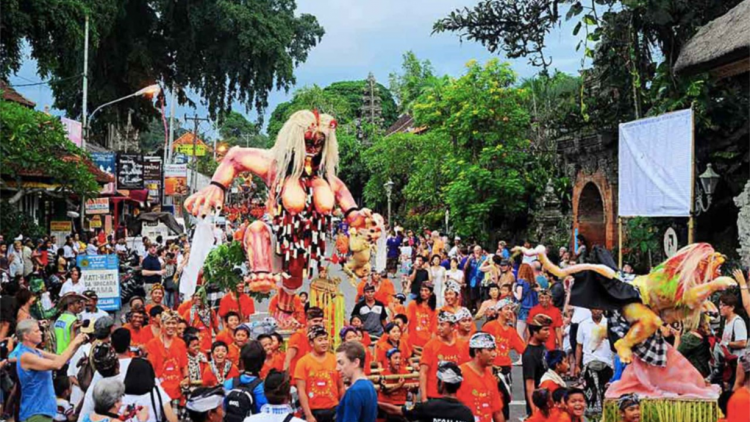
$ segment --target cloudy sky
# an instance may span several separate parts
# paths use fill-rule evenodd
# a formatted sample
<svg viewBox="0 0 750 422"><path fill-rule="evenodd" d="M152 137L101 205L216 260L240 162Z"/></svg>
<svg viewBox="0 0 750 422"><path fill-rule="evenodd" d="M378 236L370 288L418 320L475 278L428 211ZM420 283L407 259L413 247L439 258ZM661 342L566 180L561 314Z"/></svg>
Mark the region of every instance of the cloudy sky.
<svg viewBox="0 0 750 422"><path fill-rule="evenodd" d="M297 88L314 84L324 87L335 81L364 79L371 71L378 81L387 86L389 73L399 72L403 53L412 49L421 60L429 59L437 73L459 76L463 73L465 63L472 59L483 62L498 55L491 54L478 43L460 40L457 34L451 33L431 35L433 23L453 10L477 4L477 0L298 0L298 12L315 15L326 32L320 44L311 51L308 60L296 70ZM578 40L572 36L572 24L566 23L548 35L547 54L553 58L553 67L574 75L580 67L580 54L574 50ZM23 95L35 102L40 110L53 103L52 93L45 85L17 88ZM9 79L12 85L26 84L40 81L34 60L28 59L19 73ZM526 58L510 61L521 78L533 76L539 70L529 66ZM274 92L270 94L268 116L278 103L288 100L292 92ZM196 110L179 106L176 117L195 112L206 116L206 110L200 107ZM244 106L237 104L233 107L253 120L256 116L254 112L247 112ZM205 124L201 130L211 131L210 124Z"/></svg>

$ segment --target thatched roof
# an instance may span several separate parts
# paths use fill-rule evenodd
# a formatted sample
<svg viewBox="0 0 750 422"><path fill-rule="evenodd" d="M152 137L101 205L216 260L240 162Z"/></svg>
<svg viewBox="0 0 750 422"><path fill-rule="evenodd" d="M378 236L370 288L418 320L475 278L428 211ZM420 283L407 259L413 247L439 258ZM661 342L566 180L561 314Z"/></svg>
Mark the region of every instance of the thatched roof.
<svg viewBox="0 0 750 422"><path fill-rule="evenodd" d="M726 65L739 62L747 62L750 55L750 0L745 0L725 14L703 26L694 37L687 42L681 51L675 66L675 72L686 74L713 70ZM747 65L743 64L743 69L747 71Z"/></svg>

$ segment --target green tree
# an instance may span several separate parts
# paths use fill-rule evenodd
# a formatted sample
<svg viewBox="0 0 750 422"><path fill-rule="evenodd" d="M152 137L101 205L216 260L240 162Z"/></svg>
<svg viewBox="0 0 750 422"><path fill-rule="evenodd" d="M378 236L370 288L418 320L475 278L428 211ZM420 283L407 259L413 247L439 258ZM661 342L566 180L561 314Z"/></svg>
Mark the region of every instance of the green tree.
<svg viewBox="0 0 750 422"><path fill-rule="evenodd" d="M13 102L3 101L0 104L0 139L4 140L0 145L0 187L15 190L14 194L1 200L11 205L16 203L26 195L37 192L60 198L67 198L70 193L85 197L98 194L99 186L87 167L81 164L82 159L88 159L87 155L67 139L66 133L59 120L55 117L29 109ZM28 188L23 186L21 172L42 174L58 187L51 191L40 188Z"/></svg>
<svg viewBox="0 0 750 422"><path fill-rule="evenodd" d="M435 77L433 68L429 60L425 60L420 62L413 51L408 51L403 54L402 70L401 74L392 73L389 75L390 89L397 102L399 107L399 112L404 113L410 112L414 102Z"/></svg>
<svg viewBox="0 0 750 422"><path fill-rule="evenodd" d="M235 145L247 147L266 148L268 145L268 138L258 132L261 126L260 122L251 122L243 115L234 111L230 111L224 118L219 127L219 133L223 141L233 146Z"/></svg>
<svg viewBox="0 0 750 422"><path fill-rule="evenodd" d="M80 90L85 16L90 18L91 36L89 58L89 111L101 104L132 93L146 85L158 82L167 87L178 87L178 102L192 104L187 91L195 92L206 105L212 119L226 112L236 100L261 112L266 108L268 92L273 89L288 89L295 84L294 67L307 59L308 52L323 38L324 30L310 14L297 14L295 0L273 0L258 2L234 0L201 0L188 2L167 0L134 0L125 2L117 0L9 0L3 2L3 23L0 29L0 78L19 70L23 57L22 45L28 41L31 57L37 61L40 76L56 80L51 84L55 97L55 107L72 116L81 116ZM124 116L129 108L135 110L133 125L142 130L158 114L146 99L137 98L105 108L93 123L96 127L112 121L119 114Z"/></svg>

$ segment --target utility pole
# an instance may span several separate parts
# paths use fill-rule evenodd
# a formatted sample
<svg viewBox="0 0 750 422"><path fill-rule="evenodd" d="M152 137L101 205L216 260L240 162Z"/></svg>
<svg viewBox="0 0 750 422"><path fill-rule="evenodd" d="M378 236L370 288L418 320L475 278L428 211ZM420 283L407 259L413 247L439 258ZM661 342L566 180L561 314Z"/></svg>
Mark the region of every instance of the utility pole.
<svg viewBox="0 0 750 422"><path fill-rule="evenodd" d="M196 190L197 174L196 157L197 135L198 130L198 126L201 121L209 122L209 118L200 118L194 113L193 117L189 117L185 115L186 122L192 120L194 124L193 138L192 155L193 166L191 182L191 193L194 193Z"/></svg>
<svg viewBox="0 0 750 422"><path fill-rule="evenodd" d="M165 152L164 163L171 163L172 159L172 151L174 139L174 128L175 106L175 96L176 84L173 82L170 94L170 112L169 135L168 144Z"/></svg>
<svg viewBox="0 0 750 422"><path fill-rule="evenodd" d="M89 34L89 17L87 13L85 20L85 33L84 50L83 73L83 83L82 106L82 127L87 128L87 99L88 65ZM87 129L82 138L81 145L82 150L86 150L87 139L89 134Z"/></svg>

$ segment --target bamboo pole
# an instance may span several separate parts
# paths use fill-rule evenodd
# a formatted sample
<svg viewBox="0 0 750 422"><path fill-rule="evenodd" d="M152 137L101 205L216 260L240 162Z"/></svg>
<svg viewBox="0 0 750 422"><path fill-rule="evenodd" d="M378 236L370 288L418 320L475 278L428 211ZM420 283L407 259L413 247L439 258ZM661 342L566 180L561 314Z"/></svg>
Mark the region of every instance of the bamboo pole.
<svg viewBox="0 0 750 422"><path fill-rule="evenodd" d="M695 174L696 170L695 151L695 112L692 103L691 105L691 187L691 195L690 214L688 224L688 244L693 244L694 240L695 222L694 224L695 204Z"/></svg>
<svg viewBox="0 0 750 422"><path fill-rule="evenodd" d="M623 230L622 217L618 217L618 266L622 271L623 265Z"/></svg>

